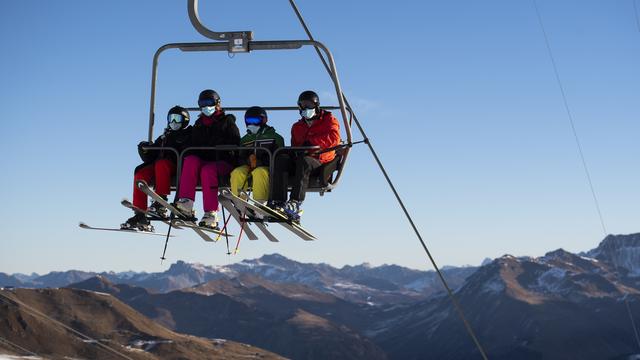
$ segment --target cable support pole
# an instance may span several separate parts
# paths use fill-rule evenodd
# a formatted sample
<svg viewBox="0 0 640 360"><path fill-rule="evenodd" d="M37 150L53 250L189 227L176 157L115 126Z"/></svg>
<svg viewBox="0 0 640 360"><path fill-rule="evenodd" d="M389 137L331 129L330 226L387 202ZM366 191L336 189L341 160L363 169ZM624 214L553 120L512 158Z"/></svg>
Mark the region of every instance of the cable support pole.
<svg viewBox="0 0 640 360"><path fill-rule="evenodd" d="M102 343L97 340L74 329L57 320L52 318L47 315L16 299L13 299L5 295L0 294L0 296L5 303L16 306L16 304L21 305L26 311L41 317L54 323L73 333L79 337L90 341L100 347L104 349L125 359L134 360L130 357Z"/></svg>
<svg viewBox="0 0 640 360"><path fill-rule="evenodd" d="M355 113L352 111L354 121L364 139L367 139L366 143L378 166L395 196L397 201L405 215L419 241L447 292L448 296L453 304L456 311L463 322L466 329L475 344L483 359L489 360L484 350L464 314L461 307L444 277L427 247L421 235L398 193L390 178L373 147L370 140L367 136L358 119ZM291 5L306 33L311 41L315 41L300 12L293 0L289 0ZM324 57L318 48L314 46L316 51L327 71L332 76L331 70ZM346 105L352 110L350 105L344 93L341 94Z"/></svg>
<svg viewBox="0 0 640 360"><path fill-rule="evenodd" d="M551 61L557 83L560 90L563 102L574 137L578 151L596 208L602 228L605 237L608 235L601 209L595 190L587 163L584 154L583 150L575 125L572 113L570 109L565 91L557 67L556 63L544 25L536 0L532 0L543 35L548 53Z"/></svg>

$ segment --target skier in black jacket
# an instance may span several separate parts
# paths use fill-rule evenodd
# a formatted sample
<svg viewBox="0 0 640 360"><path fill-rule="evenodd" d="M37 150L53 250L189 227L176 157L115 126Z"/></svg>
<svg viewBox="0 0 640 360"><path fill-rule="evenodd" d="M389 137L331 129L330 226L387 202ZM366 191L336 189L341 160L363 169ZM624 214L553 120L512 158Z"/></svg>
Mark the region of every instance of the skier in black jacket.
<svg viewBox="0 0 640 360"><path fill-rule="evenodd" d="M190 117L188 112L184 107L175 106L167 113L167 127L162 135L152 143L145 141L138 144L138 151L143 163L135 168L134 175L133 205L140 210L152 212L161 217L167 217L167 210L155 200L149 208L147 204L147 195L136 187L136 182L141 179L150 184L155 182L155 191L166 199L170 192L171 180L176 173L177 156L172 150L144 150L145 147L157 148L162 147L175 149L180 152L189 145L192 127L189 126ZM121 229L137 229L145 231L153 231L153 228L143 212L138 212L121 225Z"/></svg>
<svg viewBox="0 0 640 360"><path fill-rule="evenodd" d="M199 179L202 186L204 216L198 225L218 229L218 176L228 176L233 168L234 160L233 152L227 151L197 150L188 154L184 159L180 180L179 197L176 207L185 214L192 217L196 214L193 210L196 188ZM190 146L197 147L210 147L224 145L233 145L238 146L240 142L240 134L233 115L227 115L221 107L219 95L213 90L208 89L201 92L199 96L198 104L201 109L201 113L192 129Z"/></svg>

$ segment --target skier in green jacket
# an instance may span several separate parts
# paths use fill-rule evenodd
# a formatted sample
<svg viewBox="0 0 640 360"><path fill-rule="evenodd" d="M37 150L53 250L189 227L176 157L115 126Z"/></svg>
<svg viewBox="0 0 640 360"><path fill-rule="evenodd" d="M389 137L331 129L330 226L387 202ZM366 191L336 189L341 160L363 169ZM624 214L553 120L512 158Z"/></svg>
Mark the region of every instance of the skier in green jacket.
<svg viewBox="0 0 640 360"><path fill-rule="evenodd" d="M269 165L270 157L268 152L260 150L247 150L241 152L241 163L245 164L235 168L231 173L231 190L234 195L238 196L241 191L247 189L249 185L248 177L251 176L252 184L252 191L254 200L264 203L268 200L269 194ZM241 146L265 148L273 153L278 148L284 146L284 140L282 136L277 133L273 127L267 125L268 116L265 110L261 107L257 106L252 106L245 113L245 123L247 127L247 134L240 140Z"/></svg>

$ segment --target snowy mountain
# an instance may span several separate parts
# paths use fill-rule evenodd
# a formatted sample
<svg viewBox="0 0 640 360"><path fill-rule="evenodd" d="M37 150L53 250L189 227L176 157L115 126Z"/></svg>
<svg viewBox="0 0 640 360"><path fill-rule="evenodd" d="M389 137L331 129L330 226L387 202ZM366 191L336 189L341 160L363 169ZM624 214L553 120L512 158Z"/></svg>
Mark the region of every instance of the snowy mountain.
<svg viewBox="0 0 640 360"><path fill-rule="evenodd" d="M113 272L92 273L72 270L65 272L53 272L46 275L34 277L18 285L30 287L60 287L85 280L98 274L115 283L139 286L155 292L165 293L175 290L188 288L217 279L232 279L243 274L251 274L273 282L302 284L323 292L329 293L346 300L357 302L374 304L403 303L417 301L443 290L433 271L419 271L395 265L386 265L375 267L366 264L336 268L326 264L301 263L277 254L270 254L257 259L245 260L234 264L222 266L209 266L201 264L192 264L181 261L172 264L168 270L159 273ZM468 276L475 271L475 267L449 267L443 271L453 287L460 286ZM15 282L20 274L15 274L5 281L9 285ZM4 283L0 277L0 286Z"/></svg>
<svg viewBox="0 0 640 360"><path fill-rule="evenodd" d="M629 312L637 319L640 315L640 289L623 281L617 267L608 261L577 255L560 249L536 258L505 255L478 269L455 294L471 325L491 359L610 359L634 354L638 350ZM446 296L437 296L426 301L394 307L380 313L376 321L365 333L386 351L390 358L419 359L418 354L428 353L438 359L478 358L478 352ZM635 248L629 246L625 238L614 238L602 242L616 249L615 253L624 259L623 248L635 253ZM621 244L610 244L618 240Z"/></svg>
<svg viewBox="0 0 640 360"><path fill-rule="evenodd" d="M394 265L373 266L366 264L336 268L326 264L301 263L276 254L224 266L211 266L178 262L162 273L105 273L75 286L112 294L144 314L172 329L200 336L223 335L297 357L309 346L323 356L336 357L338 352L324 351L330 346L352 358L365 353L375 358L404 359L436 358L441 359L477 358L479 354L433 272L414 270ZM638 325L640 314L640 234L607 236L595 249L577 255L559 248L540 257L517 257L506 255L493 260L484 260L482 267L443 267L443 274L451 284L457 299L490 359L628 359L639 354L631 319ZM27 279L24 283L53 279L80 278L88 274L75 272L65 275L58 273ZM284 334L299 344L286 351L291 342L280 342ZM264 329L270 329L267 334L281 334L273 337L264 336Z"/></svg>
<svg viewBox="0 0 640 360"><path fill-rule="evenodd" d="M587 252L583 255L608 263L616 268L626 276L633 277L640 277L640 233L628 235L609 235L600 243L598 247Z"/></svg>

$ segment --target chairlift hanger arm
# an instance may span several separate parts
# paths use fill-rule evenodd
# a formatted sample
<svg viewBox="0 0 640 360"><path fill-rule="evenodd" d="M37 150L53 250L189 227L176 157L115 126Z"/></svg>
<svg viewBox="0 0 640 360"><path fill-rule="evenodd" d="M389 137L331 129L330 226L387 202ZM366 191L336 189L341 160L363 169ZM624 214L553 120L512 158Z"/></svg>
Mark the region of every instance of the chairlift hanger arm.
<svg viewBox="0 0 640 360"><path fill-rule="evenodd" d="M203 25L199 17L199 0L188 0L188 10L189 18L194 28L202 35L210 39L215 40L219 40L226 41L232 39L242 39L246 41L253 38L253 31L242 31L220 32L216 32L210 29Z"/></svg>

